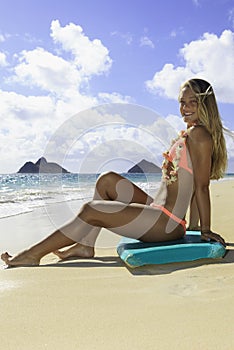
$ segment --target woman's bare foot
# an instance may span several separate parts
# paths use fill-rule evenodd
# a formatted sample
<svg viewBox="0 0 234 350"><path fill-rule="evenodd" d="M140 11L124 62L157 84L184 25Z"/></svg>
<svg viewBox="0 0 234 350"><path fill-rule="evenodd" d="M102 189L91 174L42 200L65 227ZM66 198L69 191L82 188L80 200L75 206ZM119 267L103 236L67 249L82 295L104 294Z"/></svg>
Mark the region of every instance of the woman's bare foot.
<svg viewBox="0 0 234 350"><path fill-rule="evenodd" d="M94 248L92 247L83 245L79 243L78 243L73 246L69 248L66 250L61 251L59 250L52 252L56 255L62 260L72 257L86 258L90 258L94 257Z"/></svg>
<svg viewBox="0 0 234 350"><path fill-rule="evenodd" d="M25 251L13 257L6 252L1 255L1 258L6 264L7 265L11 267L18 266L38 266L40 262L40 259L36 258L36 257L29 254L28 251Z"/></svg>

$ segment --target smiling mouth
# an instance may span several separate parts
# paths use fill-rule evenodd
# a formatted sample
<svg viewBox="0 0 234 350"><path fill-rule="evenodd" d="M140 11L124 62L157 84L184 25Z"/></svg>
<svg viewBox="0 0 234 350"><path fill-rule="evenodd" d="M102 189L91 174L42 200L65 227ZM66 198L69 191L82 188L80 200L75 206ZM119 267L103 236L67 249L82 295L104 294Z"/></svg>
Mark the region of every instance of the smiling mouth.
<svg viewBox="0 0 234 350"><path fill-rule="evenodd" d="M193 115L195 113L187 113L183 114L184 117L188 117Z"/></svg>

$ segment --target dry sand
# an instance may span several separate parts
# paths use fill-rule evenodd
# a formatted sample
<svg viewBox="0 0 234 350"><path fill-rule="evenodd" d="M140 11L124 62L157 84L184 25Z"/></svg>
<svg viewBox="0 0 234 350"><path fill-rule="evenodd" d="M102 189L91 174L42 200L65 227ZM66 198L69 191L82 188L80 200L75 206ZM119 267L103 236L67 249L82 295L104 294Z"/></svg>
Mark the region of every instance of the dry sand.
<svg viewBox="0 0 234 350"><path fill-rule="evenodd" d="M211 184L213 230L223 235L230 244L228 254L222 259L143 267L132 270L126 268L116 254L115 246L119 239L103 230L99 240L96 258L91 260L72 260L57 264L57 258L51 254L44 258L40 267L4 269L1 265L0 276L1 320L0 333L0 348L8 350L66 349L73 350L118 350L140 349L175 350L234 350L234 250L233 213L234 181L225 181ZM0 242L1 251L8 250L13 253L49 233L54 226L42 208L31 213L0 220L1 235Z"/></svg>

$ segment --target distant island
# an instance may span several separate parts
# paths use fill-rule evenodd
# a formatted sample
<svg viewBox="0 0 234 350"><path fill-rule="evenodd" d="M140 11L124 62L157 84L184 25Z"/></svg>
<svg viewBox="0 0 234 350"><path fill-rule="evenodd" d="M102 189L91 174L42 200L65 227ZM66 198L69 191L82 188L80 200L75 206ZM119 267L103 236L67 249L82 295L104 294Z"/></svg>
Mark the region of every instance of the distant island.
<svg viewBox="0 0 234 350"><path fill-rule="evenodd" d="M43 157L42 157L35 163L34 163L30 161L26 162L19 170L17 173L62 173L69 173L69 171L68 171L56 163L51 162L47 162L47 160Z"/></svg>
<svg viewBox="0 0 234 350"><path fill-rule="evenodd" d="M47 161L44 157L40 157L36 163L34 163L31 161L26 162L18 171L17 173L49 173L53 174L60 173L70 173L69 171L62 167L58 164L53 162L47 162ZM155 164L144 159L142 160L127 171L129 173L161 173L161 168L156 165Z"/></svg>
<svg viewBox="0 0 234 350"><path fill-rule="evenodd" d="M161 173L161 168L156 165L155 164L144 159L138 163L128 170L128 173Z"/></svg>

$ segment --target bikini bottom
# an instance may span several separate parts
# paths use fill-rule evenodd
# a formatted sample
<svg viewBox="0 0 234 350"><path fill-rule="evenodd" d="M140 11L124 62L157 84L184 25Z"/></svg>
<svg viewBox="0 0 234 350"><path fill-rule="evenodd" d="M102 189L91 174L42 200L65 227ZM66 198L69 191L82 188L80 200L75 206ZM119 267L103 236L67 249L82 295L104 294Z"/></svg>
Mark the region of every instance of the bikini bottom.
<svg viewBox="0 0 234 350"><path fill-rule="evenodd" d="M151 203L150 206L154 208L160 209L163 212L169 217L173 220L181 225L182 225L183 228L185 233L186 233L186 221L176 216L164 207L160 205L154 204L156 203Z"/></svg>

